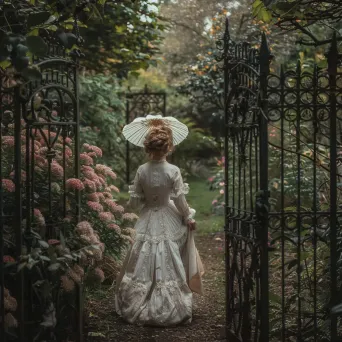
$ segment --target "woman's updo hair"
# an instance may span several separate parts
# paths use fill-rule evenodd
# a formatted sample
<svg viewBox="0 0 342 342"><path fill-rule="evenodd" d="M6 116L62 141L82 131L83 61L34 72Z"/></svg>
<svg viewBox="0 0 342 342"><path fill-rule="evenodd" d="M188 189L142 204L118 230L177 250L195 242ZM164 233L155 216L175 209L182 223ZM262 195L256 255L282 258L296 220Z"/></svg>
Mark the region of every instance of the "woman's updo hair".
<svg viewBox="0 0 342 342"><path fill-rule="evenodd" d="M151 127L147 136L146 137L144 142L145 152L151 156L149 157L153 157L157 158L162 157L173 149L173 141L172 132L170 128L165 125L161 124L157 125Z"/></svg>

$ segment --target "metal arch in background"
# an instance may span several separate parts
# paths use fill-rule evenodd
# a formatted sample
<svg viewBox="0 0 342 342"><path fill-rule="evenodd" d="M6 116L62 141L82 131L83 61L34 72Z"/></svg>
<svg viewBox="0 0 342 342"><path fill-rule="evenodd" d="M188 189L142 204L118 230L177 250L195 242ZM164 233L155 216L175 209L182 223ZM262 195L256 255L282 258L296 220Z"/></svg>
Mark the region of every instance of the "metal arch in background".
<svg viewBox="0 0 342 342"><path fill-rule="evenodd" d="M218 49L222 52L219 60L223 63L224 79L225 129L225 183L226 223L225 227L226 275L226 338L248 342L253 341L266 342L268 334L268 291L267 214L263 213L263 206L267 208L267 123L262 113L263 99L270 58L266 40L263 38L261 52L253 48L247 43L237 44L231 40L229 30L229 23L227 18L224 38L218 42ZM255 194L259 194L259 201L255 199Z"/></svg>
<svg viewBox="0 0 342 342"><path fill-rule="evenodd" d="M146 84L143 92L138 92L126 93L126 124L128 124L138 117L143 117L149 114L159 114L165 116L166 114L166 92L151 92ZM145 155L141 148L135 146L127 141L126 144L126 183L129 184L132 182L132 178L138 167L145 159Z"/></svg>

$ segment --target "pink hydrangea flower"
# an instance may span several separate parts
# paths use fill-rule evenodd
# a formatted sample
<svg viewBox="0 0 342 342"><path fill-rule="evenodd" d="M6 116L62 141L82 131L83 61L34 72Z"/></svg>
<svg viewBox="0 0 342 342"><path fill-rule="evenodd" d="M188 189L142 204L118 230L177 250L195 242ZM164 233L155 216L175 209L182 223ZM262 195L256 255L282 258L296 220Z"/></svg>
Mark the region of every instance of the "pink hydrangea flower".
<svg viewBox="0 0 342 342"><path fill-rule="evenodd" d="M138 216L136 214L132 213L125 213L122 218L127 221L132 222L137 219L138 219Z"/></svg>
<svg viewBox="0 0 342 342"><path fill-rule="evenodd" d="M117 193L121 192L120 191L116 186L112 185L110 187L111 190Z"/></svg>
<svg viewBox="0 0 342 342"><path fill-rule="evenodd" d="M84 190L84 185L80 179L75 178L71 178L67 180L66 183L67 188L74 190L78 190L79 191Z"/></svg>
<svg viewBox="0 0 342 342"><path fill-rule="evenodd" d="M90 235L89 238L89 242L92 244L99 244L100 242L98 237L94 235Z"/></svg>
<svg viewBox="0 0 342 342"><path fill-rule="evenodd" d="M88 201L87 204L89 208L93 210L98 212L102 212L103 210L103 206L99 203L91 201Z"/></svg>
<svg viewBox="0 0 342 342"><path fill-rule="evenodd" d="M106 200L105 201L105 202L108 207L108 208L111 212L115 212L116 210L116 208L114 208L118 205L115 202L109 199L108 199Z"/></svg>
<svg viewBox="0 0 342 342"><path fill-rule="evenodd" d="M4 255L3 258L3 262L6 263L14 263L15 261L15 260L12 256L8 255Z"/></svg>
<svg viewBox="0 0 342 342"><path fill-rule="evenodd" d="M86 178L95 182L96 181L98 181L98 177L95 173L91 171L86 170L84 171L83 172L84 177L86 177Z"/></svg>
<svg viewBox="0 0 342 342"><path fill-rule="evenodd" d="M226 184L224 182L220 182L219 184L220 186L224 186Z"/></svg>
<svg viewBox="0 0 342 342"><path fill-rule="evenodd" d="M101 201L105 201L106 198L105 197L103 193L102 192L98 192L96 193L98 197L100 200Z"/></svg>
<svg viewBox="0 0 342 342"><path fill-rule="evenodd" d="M60 243L60 241L56 239L50 239L49 241L48 239L48 244L51 245L59 245Z"/></svg>
<svg viewBox="0 0 342 342"><path fill-rule="evenodd" d="M54 176L58 178L62 178L64 174L64 170L62 166L57 163L56 161L52 161L51 166L51 172Z"/></svg>
<svg viewBox="0 0 342 342"><path fill-rule="evenodd" d="M98 155L94 152L88 152L87 155L92 158L96 158L97 156Z"/></svg>
<svg viewBox="0 0 342 342"><path fill-rule="evenodd" d="M224 190L222 188L220 191L221 196L223 193L224 195Z"/></svg>
<svg viewBox="0 0 342 342"><path fill-rule="evenodd" d="M94 274L96 278L97 278L100 283L102 283L104 281L105 277L104 272L102 271L103 270L97 267L96 269L95 267Z"/></svg>
<svg viewBox="0 0 342 342"><path fill-rule="evenodd" d="M85 242L89 244L91 243L91 239L92 235L89 235L83 234L79 236L81 237L80 238Z"/></svg>
<svg viewBox="0 0 342 342"><path fill-rule="evenodd" d="M86 234L84 235L93 234L93 229L91 225L88 221L82 221L78 223L76 227L76 231L80 234Z"/></svg>
<svg viewBox="0 0 342 342"><path fill-rule="evenodd" d="M116 205L112 208L111 208L114 213L121 214L124 212L124 207L123 207L120 205Z"/></svg>
<svg viewBox="0 0 342 342"><path fill-rule="evenodd" d="M113 195L109 192L103 192L104 197L107 198L112 199L113 197Z"/></svg>
<svg viewBox="0 0 342 342"><path fill-rule="evenodd" d="M102 164L96 164L95 169L96 172L100 174L106 175L106 171L107 172L109 168L106 166Z"/></svg>
<svg viewBox="0 0 342 342"><path fill-rule="evenodd" d="M12 136L4 136L2 139L2 145L5 147L14 147L15 143L14 137Z"/></svg>
<svg viewBox="0 0 342 342"><path fill-rule="evenodd" d="M107 177L108 175L111 179L116 180L117 176L112 170L109 170L107 173Z"/></svg>
<svg viewBox="0 0 342 342"><path fill-rule="evenodd" d="M112 220L113 218L113 214L110 212L101 212L99 215L100 220L104 222L108 222Z"/></svg>
<svg viewBox="0 0 342 342"><path fill-rule="evenodd" d="M35 218L37 222L40 226L44 226L45 225L45 221L44 217L39 209L35 208L34 207L33 213Z"/></svg>
<svg viewBox="0 0 342 342"><path fill-rule="evenodd" d="M218 202L216 199L212 201L212 205L216 205Z"/></svg>
<svg viewBox="0 0 342 342"><path fill-rule="evenodd" d="M15 185L13 181L9 179L2 179L2 186L5 191L10 192L15 192Z"/></svg>
<svg viewBox="0 0 342 342"><path fill-rule="evenodd" d="M103 156L103 152L102 152L101 148L98 147L93 145L91 145L88 147L88 151L89 150L93 152L97 154L96 155L99 157L102 157Z"/></svg>
<svg viewBox="0 0 342 342"><path fill-rule="evenodd" d="M35 162L38 167L43 168L47 165L47 160L43 157L41 155L35 154L34 156Z"/></svg>
<svg viewBox="0 0 342 342"><path fill-rule="evenodd" d="M96 184L92 181L88 179L87 179L83 181L83 183L85 187L88 191L95 192L96 190Z"/></svg>
<svg viewBox="0 0 342 342"><path fill-rule="evenodd" d="M117 234L121 234L121 230L119 226L116 224L112 223L108 225L108 227L110 230L114 230Z"/></svg>
<svg viewBox="0 0 342 342"><path fill-rule="evenodd" d="M93 172L94 174L94 171L92 167L91 166L83 165L82 164L81 169L82 172L85 171Z"/></svg>
<svg viewBox="0 0 342 342"><path fill-rule="evenodd" d="M80 162L85 165L90 166L88 165L93 165L93 160L89 155L85 153L81 153L80 156Z"/></svg>
<svg viewBox="0 0 342 342"><path fill-rule="evenodd" d="M82 147L86 149L88 149L90 145L86 143L84 143Z"/></svg>
<svg viewBox="0 0 342 342"><path fill-rule="evenodd" d="M69 293L73 291L75 287L75 285L74 281L67 276L65 275L64 275L60 277L61 282L61 286L64 291Z"/></svg>
<svg viewBox="0 0 342 342"><path fill-rule="evenodd" d="M87 197L88 200L94 202L100 202L100 200L97 194L95 193L90 193L92 194L88 194Z"/></svg>

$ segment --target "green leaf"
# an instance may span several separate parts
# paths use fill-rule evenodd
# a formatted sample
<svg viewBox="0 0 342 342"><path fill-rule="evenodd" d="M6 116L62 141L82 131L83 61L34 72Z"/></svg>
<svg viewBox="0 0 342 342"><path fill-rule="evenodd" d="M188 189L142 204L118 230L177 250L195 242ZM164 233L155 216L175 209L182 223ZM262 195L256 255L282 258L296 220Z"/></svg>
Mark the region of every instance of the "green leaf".
<svg viewBox="0 0 342 342"><path fill-rule="evenodd" d="M42 77L42 75L38 68L34 67L27 67L29 68L25 68L21 73L24 78L29 81L41 81Z"/></svg>
<svg viewBox="0 0 342 342"><path fill-rule="evenodd" d="M26 39L27 45L29 49L34 55L39 56L44 56L46 55L48 51L48 47L44 40L41 37L37 36L28 36Z"/></svg>
<svg viewBox="0 0 342 342"><path fill-rule="evenodd" d="M16 48L17 57L18 56L22 57L27 55L26 54L28 51L28 47L22 44L18 44Z"/></svg>
<svg viewBox="0 0 342 342"><path fill-rule="evenodd" d="M49 244L45 241L41 240L39 240L39 244L41 247L46 249L49 248Z"/></svg>
<svg viewBox="0 0 342 342"><path fill-rule="evenodd" d="M61 230L60 232L60 240L61 244L65 249L66 245L65 238Z"/></svg>
<svg viewBox="0 0 342 342"><path fill-rule="evenodd" d="M27 20L27 24L29 28L31 27L40 25L46 22L50 17L50 12L46 11L41 11L43 12L34 12L29 15Z"/></svg>
<svg viewBox="0 0 342 342"><path fill-rule="evenodd" d="M23 56L19 57L15 57L17 58L13 59L13 65L18 71L22 71L24 69L28 67L30 61L29 57Z"/></svg>
<svg viewBox="0 0 342 342"><path fill-rule="evenodd" d="M48 268L48 270L52 272L57 271L60 267L61 265L58 263L53 263L55 264L51 264Z"/></svg>
<svg viewBox="0 0 342 342"><path fill-rule="evenodd" d="M335 315L340 314L342 313L342 304L339 304L335 306L331 309L331 313Z"/></svg>
<svg viewBox="0 0 342 342"><path fill-rule="evenodd" d="M271 302L274 302L280 304L282 303L282 300L280 296L272 292L269 292L269 298Z"/></svg>
<svg viewBox="0 0 342 342"><path fill-rule="evenodd" d="M19 264L17 271L20 272L27 264L27 262L26 262Z"/></svg>
<svg viewBox="0 0 342 342"><path fill-rule="evenodd" d="M40 259L44 261L50 262L51 260L49 257L42 255L41 254Z"/></svg>
<svg viewBox="0 0 342 342"><path fill-rule="evenodd" d="M5 61L0 62L0 66L3 70L4 69L8 68L11 64L12 63L8 60L3 60Z"/></svg>

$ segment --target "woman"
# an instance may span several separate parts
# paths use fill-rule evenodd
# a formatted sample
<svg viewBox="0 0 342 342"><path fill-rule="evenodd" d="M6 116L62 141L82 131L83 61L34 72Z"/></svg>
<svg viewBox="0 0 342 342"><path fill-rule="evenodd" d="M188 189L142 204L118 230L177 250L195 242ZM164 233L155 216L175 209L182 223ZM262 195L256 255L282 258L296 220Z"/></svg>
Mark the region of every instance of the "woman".
<svg viewBox="0 0 342 342"><path fill-rule="evenodd" d="M143 144L150 161L139 167L133 185L129 187L130 199L129 203L132 208L142 207L139 218L136 224L136 239L127 256L117 282L116 305L117 312L128 322L145 325L168 326L192 321L192 292L202 293L202 286L201 277L203 273L203 267L194 242L193 231L197 226L193 218L194 210L189 208L185 196L188 192L188 185L183 183L179 168L166 162L166 155L173 150L173 133L167 120L161 120L159 116L154 120L148 120L148 128Z"/></svg>

